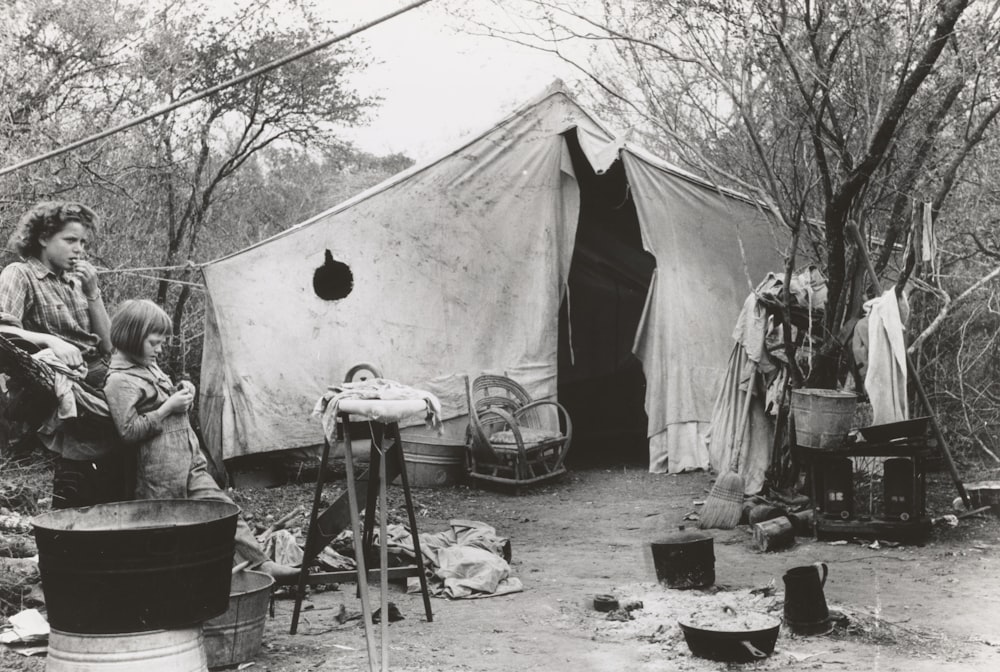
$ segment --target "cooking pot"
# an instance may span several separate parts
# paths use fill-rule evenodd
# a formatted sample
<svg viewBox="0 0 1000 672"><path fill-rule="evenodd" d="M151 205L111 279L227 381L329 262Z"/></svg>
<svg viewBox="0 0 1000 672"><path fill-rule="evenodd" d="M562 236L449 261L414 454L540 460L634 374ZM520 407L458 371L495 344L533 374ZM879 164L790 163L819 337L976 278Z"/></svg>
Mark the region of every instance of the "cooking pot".
<svg viewBox="0 0 1000 672"><path fill-rule="evenodd" d="M39 559L39 568L49 623L59 631L83 634L115 634L192 626L228 610L236 522L239 509L235 504L215 501L179 500L145 500L57 510L32 518Z"/></svg>
<svg viewBox="0 0 1000 672"><path fill-rule="evenodd" d="M684 526L680 526L678 532L661 537L650 542L655 571L658 582L672 589L685 589L711 586L715 580L715 572L714 541L713 537L703 532L685 531Z"/></svg>
<svg viewBox="0 0 1000 672"><path fill-rule="evenodd" d="M693 615L679 622L689 648L695 656L721 662L747 663L765 658L773 652L780 629L780 619L761 613L747 614L762 626L751 629L738 629L738 615L732 607L724 606L720 618L713 620L710 624L702 623ZM733 629L727 628L725 624L728 618L733 619Z"/></svg>

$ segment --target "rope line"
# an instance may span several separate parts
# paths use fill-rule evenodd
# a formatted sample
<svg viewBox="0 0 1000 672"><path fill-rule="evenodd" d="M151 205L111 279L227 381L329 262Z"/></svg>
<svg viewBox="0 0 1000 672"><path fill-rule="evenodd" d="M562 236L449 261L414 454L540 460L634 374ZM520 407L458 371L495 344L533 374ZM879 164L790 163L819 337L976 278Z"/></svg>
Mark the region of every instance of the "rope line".
<svg viewBox="0 0 1000 672"><path fill-rule="evenodd" d="M131 274L135 276L160 282L165 282L189 286L200 290L204 290L204 284L196 282L158 276L147 275L140 273L133 273L127 270L123 270L122 273Z"/></svg>
<svg viewBox="0 0 1000 672"><path fill-rule="evenodd" d="M207 264L202 263L196 264L193 262L188 262L183 265L148 267L121 267L109 268L99 267L95 270L98 274L117 273L149 272L162 271L185 270L199 270Z"/></svg>
<svg viewBox="0 0 1000 672"><path fill-rule="evenodd" d="M298 51L190 96L182 98L168 105L157 108L141 116L106 130L45 153L41 154L0 170L0 177L20 169L66 153L143 123L181 107L192 103L218 92L267 73L284 65L330 46L335 43L369 29L381 23L425 4L431 0L417 0L417 1L343 33Z"/></svg>

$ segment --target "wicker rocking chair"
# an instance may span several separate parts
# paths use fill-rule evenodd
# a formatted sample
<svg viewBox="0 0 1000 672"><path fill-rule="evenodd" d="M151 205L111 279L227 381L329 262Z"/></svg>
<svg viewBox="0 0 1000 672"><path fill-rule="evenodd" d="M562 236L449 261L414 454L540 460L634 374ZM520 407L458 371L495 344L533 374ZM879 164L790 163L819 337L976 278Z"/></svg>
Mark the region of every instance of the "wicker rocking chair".
<svg viewBox="0 0 1000 672"><path fill-rule="evenodd" d="M533 401L523 387L511 379L502 376L484 375L472 381L466 376L469 417L467 433L467 469L469 478L516 486L529 485L557 477L566 472L564 461L572 439L572 422L566 410L555 401ZM540 411L547 406L554 408L563 430L558 426L546 426L546 413Z"/></svg>

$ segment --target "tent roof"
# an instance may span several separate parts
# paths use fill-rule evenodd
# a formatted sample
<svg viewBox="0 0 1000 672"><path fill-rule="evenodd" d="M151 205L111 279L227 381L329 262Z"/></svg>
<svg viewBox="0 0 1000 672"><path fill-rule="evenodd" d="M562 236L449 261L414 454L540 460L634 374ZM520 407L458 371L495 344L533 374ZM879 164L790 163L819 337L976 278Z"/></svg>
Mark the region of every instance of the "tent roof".
<svg viewBox="0 0 1000 672"><path fill-rule="evenodd" d="M557 78L543 91L511 112L505 117L478 133L472 134L458 146L422 163L414 165L304 221L272 236L206 263L208 265L243 254L275 239L290 235L296 231L324 220L330 215L350 208L409 179L413 176L428 169L449 157L457 155L465 149L524 115L550 97L560 95L572 100L572 94L562 80ZM637 144L625 141L622 136L582 106L577 106L577 110L592 124L604 132L604 137L591 136L592 142L587 144L586 138L580 138L581 144L595 172L601 175L625 151L667 174L687 180L696 185L715 190L722 195L752 204L769 212L769 206L738 191L715 183L664 160ZM568 124L565 130L570 130L576 124Z"/></svg>

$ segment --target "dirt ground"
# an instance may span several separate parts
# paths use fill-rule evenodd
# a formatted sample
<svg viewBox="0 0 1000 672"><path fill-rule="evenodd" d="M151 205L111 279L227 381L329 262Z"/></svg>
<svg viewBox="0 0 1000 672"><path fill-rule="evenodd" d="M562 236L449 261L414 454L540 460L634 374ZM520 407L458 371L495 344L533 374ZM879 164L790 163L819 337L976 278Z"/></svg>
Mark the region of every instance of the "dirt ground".
<svg viewBox="0 0 1000 672"><path fill-rule="evenodd" d="M626 670L633 672L731 669L690 655L675 619L701 600L724 600L781 615L782 573L791 567L823 560L830 568L825 592L828 603L848 618L828 636L796 637L783 627L774 653L762 662L735 667L764 670L840 669L844 670L967 671L1000 670L1000 519L968 517L956 528L937 528L923 545L872 548L858 543L837 545L800 537L791 549L771 554L755 551L747 527L715 532L716 587L702 591L675 591L657 585L648 544L651 537L677 529L697 499L705 499L711 476L706 474L652 475L639 466L575 470L561 481L516 495L462 486L415 490L420 532L444 531L450 518L484 521L512 541L512 573L524 583L523 593L473 600L432 599L434 622L425 621L420 597L392 585L390 598L406 617L389 628L389 668L397 671ZM340 626L335 617L342 603L350 610L360 610L353 584L342 584L339 590L309 593L298 634L288 635L293 603L289 598L275 600L275 616L267 620L262 651L249 670L281 672L367 670L364 630L357 619ZM261 525L301 504L309 506L312 484L237 491L237 502ZM592 608L593 596L602 593L644 602L631 621L611 621ZM929 508L935 513L948 513L955 492L946 473L931 475ZM0 669L43 670L44 659L27 659L4 650L0 654ZM344 486L342 479L326 485L326 499L334 498Z"/></svg>

